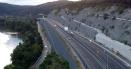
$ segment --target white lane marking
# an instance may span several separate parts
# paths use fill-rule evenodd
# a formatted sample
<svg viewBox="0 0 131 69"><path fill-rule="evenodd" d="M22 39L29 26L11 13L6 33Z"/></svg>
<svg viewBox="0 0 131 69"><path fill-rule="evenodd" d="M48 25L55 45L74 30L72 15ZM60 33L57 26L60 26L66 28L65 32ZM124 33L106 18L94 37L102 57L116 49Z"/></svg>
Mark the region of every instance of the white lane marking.
<svg viewBox="0 0 131 69"><path fill-rule="evenodd" d="M126 61L115 54L111 52L111 51L100 45L94 41L91 42L97 45L105 50L109 53L111 54L117 58L130 67L131 67L131 65L128 63ZM81 34L78 34L76 31L75 33L84 38L88 40L90 40L90 39L86 37Z"/></svg>

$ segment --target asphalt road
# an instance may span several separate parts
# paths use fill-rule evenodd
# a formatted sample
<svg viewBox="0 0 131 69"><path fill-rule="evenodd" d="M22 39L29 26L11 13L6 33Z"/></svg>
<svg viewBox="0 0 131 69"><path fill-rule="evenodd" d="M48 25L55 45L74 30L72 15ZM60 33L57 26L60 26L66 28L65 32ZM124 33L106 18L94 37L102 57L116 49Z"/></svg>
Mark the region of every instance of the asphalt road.
<svg viewBox="0 0 131 69"><path fill-rule="evenodd" d="M57 32L56 32L54 28L53 28L46 22L42 20L40 21L41 27L42 25L45 30L47 35L48 40L50 43L52 47L57 53L58 54L65 58L69 63L70 65L70 69L77 69L76 66L77 68L76 63L76 62L71 56L67 50L68 49L65 49L66 44L65 43L61 38Z"/></svg>
<svg viewBox="0 0 131 69"><path fill-rule="evenodd" d="M49 30L51 31L52 30L58 30L52 32L59 33L57 32L58 31L62 33L63 33L62 37L63 36L69 37L68 38L70 42L71 43L75 45L72 45L72 47L82 62L83 66L84 64L85 69L130 69L127 65L120 60L118 59L107 51L102 48L97 44L93 43L93 42L82 37L78 34L74 33L72 34L69 32L65 31L60 23L56 21L49 19L50 20L46 19L49 22L46 24L42 23L45 25L45 28L53 28ZM57 38L55 38L57 42L58 41L60 40L58 39L57 41ZM53 36L54 36L54 33L52 33L52 37ZM51 40L53 38L51 37L50 37ZM60 44L61 42L60 43L58 42L56 43ZM51 33L49 34L47 35L51 35ZM52 27L55 26L57 27Z"/></svg>

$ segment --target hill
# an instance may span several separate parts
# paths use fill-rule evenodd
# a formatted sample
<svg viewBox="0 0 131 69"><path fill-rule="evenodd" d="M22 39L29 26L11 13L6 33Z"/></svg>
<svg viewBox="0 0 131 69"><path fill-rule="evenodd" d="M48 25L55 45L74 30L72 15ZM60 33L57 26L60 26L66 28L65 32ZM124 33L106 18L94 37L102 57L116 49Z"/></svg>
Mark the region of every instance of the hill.
<svg viewBox="0 0 131 69"><path fill-rule="evenodd" d="M1 16L6 15L21 15L21 13L24 13L27 8L30 8L30 6L21 6L8 4L4 3L0 3L0 14Z"/></svg>
<svg viewBox="0 0 131 69"><path fill-rule="evenodd" d="M131 7L130 3L131 0L105 0L97 1L93 0L95 1L85 1L77 2L64 6L64 8L60 9L56 9L50 13L48 17L49 17L55 20L59 21L67 26L72 30L80 32L86 36L87 37L92 39L96 39L95 38L96 35L95 30L93 34L93 30L90 30L90 28L86 28L85 26L82 26L75 22L74 20L76 20L94 28L99 29L103 33L114 40L116 40L124 44L131 46L131 22ZM65 20L67 21L64 21Z"/></svg>
<svg viewBox="0 0 131 69"><path fill-rule="evenodd" d="M60 8L64 6L65 5L71 3L68 1L54 1L56 2L51 2L43 4L36 6L25 6L13 5L4 3L0 3L0 16L5 16L7 15L10 16L8 15L15 16L13 15L18 16L24 16L33 15L37 15L38 13L42 13L46 14L50 12L52 9L56 8Z"/></svg>

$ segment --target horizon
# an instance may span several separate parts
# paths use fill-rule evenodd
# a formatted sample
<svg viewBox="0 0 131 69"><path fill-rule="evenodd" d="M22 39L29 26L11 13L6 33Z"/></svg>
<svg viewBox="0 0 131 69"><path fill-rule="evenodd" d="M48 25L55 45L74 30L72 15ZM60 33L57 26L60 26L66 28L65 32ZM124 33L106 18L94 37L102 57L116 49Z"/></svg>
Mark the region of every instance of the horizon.
<svg viewBox="0 0 131 69"><path fill-rule="evenodd" d="M28 6L32 5L33 6L42 4L50 2L59 1L81 1L79 0L18 0L20 1L16 0L0 0L0 3L5 3L15 5L30 5Z"/></svg>

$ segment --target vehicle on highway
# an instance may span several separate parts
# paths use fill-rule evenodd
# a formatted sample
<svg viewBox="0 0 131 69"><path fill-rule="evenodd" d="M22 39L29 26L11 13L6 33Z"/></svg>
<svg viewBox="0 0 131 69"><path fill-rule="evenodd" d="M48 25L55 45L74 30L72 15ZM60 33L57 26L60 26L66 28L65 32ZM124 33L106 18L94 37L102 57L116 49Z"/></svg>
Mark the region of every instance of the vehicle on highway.
<svg viewBox="0 0 131 69"><path fill-rule="evenodd" d="M74 34L72 31L69 33Z"/></svg>
<svg viewBox="0 0 131 69"><path fill-rule="evenodd" d="M68 31L68 27L64 27L64 30L67 31Z"/></svg>

